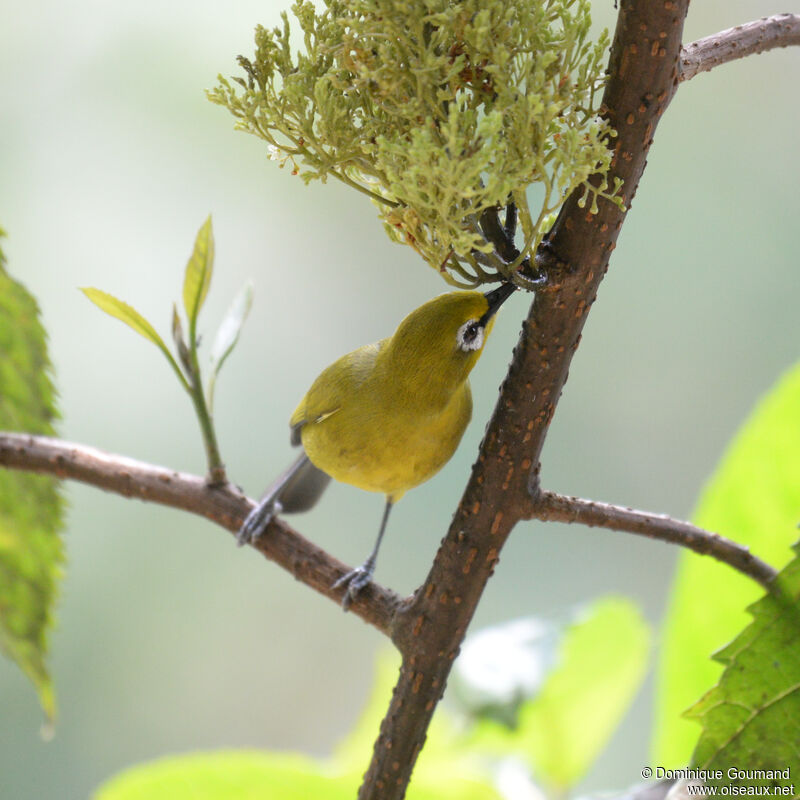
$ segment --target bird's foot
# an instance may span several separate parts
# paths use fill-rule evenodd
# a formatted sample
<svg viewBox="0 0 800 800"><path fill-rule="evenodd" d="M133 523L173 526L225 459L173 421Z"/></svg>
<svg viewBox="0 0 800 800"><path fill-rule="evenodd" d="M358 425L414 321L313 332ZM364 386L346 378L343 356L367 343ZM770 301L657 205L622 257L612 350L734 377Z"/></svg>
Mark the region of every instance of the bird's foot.
<svg viewBox="0 0 800 800"><path fill-rule="evenodd" d="M355 568L341 577L333 584L332 588L337 589L342 587L346 587L342 600L342 607L344 611L348 610L352 602L357 596L363 588L371 582L375 567L374 563L369 560L362 565Z"/></svg>
<svg viewBox="0 0 800 800"><path fill-rule="evenodd" d="M255 543L265 530L269 524L282 510L281 503L277 499L269 498L260 503L249 513L236 536L238 546Z"/></svg>

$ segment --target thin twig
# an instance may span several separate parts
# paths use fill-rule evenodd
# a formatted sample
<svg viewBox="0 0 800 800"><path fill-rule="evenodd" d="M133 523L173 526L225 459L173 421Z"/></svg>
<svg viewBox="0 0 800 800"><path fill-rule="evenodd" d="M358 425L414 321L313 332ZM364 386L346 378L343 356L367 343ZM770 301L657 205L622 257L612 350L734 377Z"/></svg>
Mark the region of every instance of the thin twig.
<svg viewBox="0 0 800 800"><path fill-rule="evenodd" d="M693 525L661 514L653 514L629 508L562 495L548 491L542 491L538 494L530 517L542 520L576 523L631 533L683 546L701 555L707 555L733 568L754 580L770 591L776 572L771 566L751 554L748 548L726 538Z"/></svg>
<svg viewBox="0 0 800 800"><path fill-rule="evenodd" d="M498 210L495 206L484 209L480 217L479 224L484 236L493 246L495 251L505 263L513 262L519 254L514 245L513 238L509 236L504 226L500 223Z"/></svg>
<svg viewBox="0 0 800 800"><path fill-rule="evenodd" d="M765 52L772 49L796 45L800 45L800 15L787 13L761 18L761 19L725 30L691 43L682 48L679 73L679 81L687 81L700 73L709 71L719 65L751 55Z"/></svg>
<svg viewBox="0 0 800 800"><path fill-rule="evenodd" d="M184 510L204 517L234 533L238 531L244 519L255 504L232 485L211 486L201 477L167 469L90 447L43 436L0 432L0 466L47 474L80 481L114 493ZM342 592L330 587L351 569L307 540L279 519L274 519L253 547L293 575L296 579L340 604ZM396 609L401 601L400 596L372 582L352 603L349 610L385 634L390 635Z"/></svg>

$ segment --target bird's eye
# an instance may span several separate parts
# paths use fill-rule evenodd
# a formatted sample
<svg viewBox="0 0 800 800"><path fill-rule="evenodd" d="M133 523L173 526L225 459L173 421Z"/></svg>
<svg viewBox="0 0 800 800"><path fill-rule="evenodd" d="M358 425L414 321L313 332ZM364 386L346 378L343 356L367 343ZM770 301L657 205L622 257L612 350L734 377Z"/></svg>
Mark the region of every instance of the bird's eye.
<svg viewBox="0 0 800 800"><path fill-rule="evenodd" d="M470 320L459 328L456 338L457 344L460 349L466 352L478 350L483 346L484 330L478 320Z"/></svg>

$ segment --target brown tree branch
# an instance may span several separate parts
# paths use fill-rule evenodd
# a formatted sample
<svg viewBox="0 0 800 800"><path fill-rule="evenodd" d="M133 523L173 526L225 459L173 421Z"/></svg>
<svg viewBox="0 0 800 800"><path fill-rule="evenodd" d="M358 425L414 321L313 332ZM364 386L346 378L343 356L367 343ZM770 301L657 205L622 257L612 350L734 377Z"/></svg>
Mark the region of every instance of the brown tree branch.
<svg viewBox="0 0 800 800"><path fill-rule="evenodd" d="M751 554L748 548L719 535L697 527L687 522L676 520L666 515L654 514L628 508L562 495L548 491L541 491L529 516L540 520L582 524L635 534L682 546L702 555L708 555L740 572L761 584L768 591L772 590L772 581L777 573L772 567Z"/></svg>
<svg viewBox="0 0 800 800"><path fill-rule="evenodd" d="M787 13L783 13L744 24L695 41L682 48L679 75L679 81L686 81L700 73L709 71L718 66L750 55L762 53L772 49L800 45L800 15Z"/></svg>
<svg viewBox="0 0 800 800"><path fill-rule="evenodd" d="M549 425L567 377L570 363L626 213L611 202L603 202L597 215L580 206L580 191L569 198L536 260L549 279L549 285L537 292L465 492L427 578L413 598L399 610L394 639L403 654L401 671L359 795L359 800L400 800L404 795L431 718L473 613L513 525L528 514L538 490L538 461ZM609 80L604 97L604 113L618 134L614 142L615 157L608 179L622 178L625 204L629 207L643 170L654 130L676 90L681 39L688 0L666 0L662 3L622 0L609 67Z"/></svg>
<svg viewBox="0 0 800 800"><path fill-rule="evenodd" d="M204 478L159 467L90 447L41 436L13 433L0 433L0 466L50 474L79 481L114 493L184 510L204 517L235 533L255 503L231 485L209 486ZM275 519L253 546L266 557L285 569L298 580L336 602L341 602L341 590L332 590L332 586L349 568L303 537L280 519ZM352 612L387 635L391 635L395 611L402 600L399 596L373 582L360 593L349 608Z"/></svg>
<svg viewBox="0 0 800 800"><path fill-rule="evenodd" d="M253 503L232 486L211 487L200 477L176 472L86 446L41 436L0 432L0 466L51 474L80 481L108 491L188 511L205 517L232 532L236 531ZM747 548L725 538L668 516L542 491L522 518L582 524L637 534L682 546L704 555L709 555L757 581L768 589L777 571L751 554ZM346 567L281 522L275 526L284 530L269 533L273 541L256 547L268 558L291 572L297 578L336 602L340 597L329 588ZM365 607L358 615L391 636L393 617L402 599L390 591L373 584L370 590L376 597L368 598L366 589L362 598Z"/></svg>

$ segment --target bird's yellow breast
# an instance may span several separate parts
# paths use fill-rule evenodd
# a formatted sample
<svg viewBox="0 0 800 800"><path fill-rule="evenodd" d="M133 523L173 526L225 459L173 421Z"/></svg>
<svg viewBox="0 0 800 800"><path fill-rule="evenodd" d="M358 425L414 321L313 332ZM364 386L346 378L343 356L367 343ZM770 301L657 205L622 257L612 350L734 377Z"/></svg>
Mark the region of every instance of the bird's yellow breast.
<svg viewBox="0 0 800 800"><path fill-rule="evenodd" d="M368 382L339 410L305 425L302 430L302 444L312 463L335 479L365 490L383 493L397 500L408 490L427 480L440 470L455 452L471 416L472 402L468 383L463 383L443 409L424 411L416 404L409 408L408 398L399 395L394 399L383 396L379 386L372 397L371 391L377 389ZM349 408L358 408L358 413L350 413Z"/></svg>

